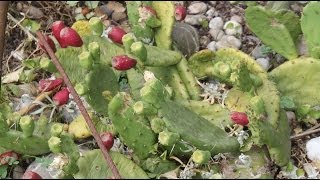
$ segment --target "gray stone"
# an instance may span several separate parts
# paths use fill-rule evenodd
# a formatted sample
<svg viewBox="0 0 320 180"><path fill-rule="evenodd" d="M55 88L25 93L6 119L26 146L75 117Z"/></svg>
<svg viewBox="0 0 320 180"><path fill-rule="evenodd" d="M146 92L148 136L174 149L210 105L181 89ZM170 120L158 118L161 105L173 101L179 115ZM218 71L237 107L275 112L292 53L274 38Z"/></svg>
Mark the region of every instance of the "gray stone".
<svg viewBox="0 0 320 180"><path fill-rule="evenodd" d="M211 6L215 6L217 2L218 1L209 1L209 3Z"/></svg>
<svg viewBox="0 0 320 180"><path fill-rule="evenodd" d="M188 13L191 14L198 14L205 13L207 10L207 4L203 2L194 2L196 3L191 3L193 4L189 5L188 9Z"/></svg>
<svg viewBox="0 0 320 180"><path fill-rule="evenodd" d="M200 40L200 44L202 47L206 47L210 42L210 38L207 36L204 36L200 37L200 38L199 42Z"/></svg>
<svg viewBox="0 0 320 180"><path fill-rule="evenodd" d="M126 13L122 12L113 12L112 15L112 20L116 21L120 21L126 19L127 16Z"/></svg>
<svg viewBox="0 0 320 180"><path fill-rule="evenodd" d="M221 17L216 17L212 19L211 19L209 23L209 28L210 28L213 29L211 28L222 29L223 27L223 25L224 23Z"/></svg>
<svg viewBox="0 0 320 180"><path fill-rule="evenodd" d="M218 15L218 11L217 13L214 7L213 7L211 8L205 13L208 19L212 19L213 17Z"/></svg>
<svg viewBox="0 0 320 180"><path fill-rule="evenodd" d="M264 54L262 51L262 46L258 46L256 47L255 47L251 54L251 57L252 55L255 59L267 57L267 54Z"/></svg>
<svg viewBox="0 0 320 180"><path fill-rule="evenodd" d="M200 25L200 23L201 21L206 19L207 18L203 15L187 15L185 19L185 23L187 23L191 25Z"/></svg>
<svg viewBox="0 0 320 180"><path fill-rule="evenodd" d="M183 54L184 55L188 57L192 55L194 53L198 51L199 51L200 46L199 43L199 38L198 31L192 26L188 24L179 22L176 22L173 29L172 35L173 41L176 46Z"/></svg>
<svg viewBox="0 0 320 180"><path fill-rule="evenodd" d="M226 48L231 48L240 49L241 45L241 41L235 37L234 36L226 35L222 37L221 40L220 40L216 43L216 47L217 49Z"/></svg>
<svg viewBox="0 0 320 180"><path fill-rule="evenodd" d="M268 59L266 58L258 58L256 61L263 69L267 71L270 67L270 63Z"/></svg>
<svg viewBox="0 0 320 180"><path fill-rule="evenodd" d="M209 34L212 36L215 41L219 41L225 34L223 30L214 28L209 30Z"/></svg>
<svg viewBox="0 0 320 180"><path fill-rule="evenodd" d="M210 49L212 51L216 51L216 43L217 42L213 41L211 42L207 45L207 49Z"/></svg>
<svg viewBox="0 0 320 180"><path fill-rule="evenodd" d="M230 19L230 20L235 21L241 24L243 21L242 17L237 15L233 15Z"/></svg>
<svg viewBox="0 0 320 180"><path fill-rule="evenodd" d="M226 34L229 35L235 35L239 36L242 35L243 31L241 24L240 25L237 21L231 20L229 21L227 21L224 25L223 29L224 29Z"/></svg>

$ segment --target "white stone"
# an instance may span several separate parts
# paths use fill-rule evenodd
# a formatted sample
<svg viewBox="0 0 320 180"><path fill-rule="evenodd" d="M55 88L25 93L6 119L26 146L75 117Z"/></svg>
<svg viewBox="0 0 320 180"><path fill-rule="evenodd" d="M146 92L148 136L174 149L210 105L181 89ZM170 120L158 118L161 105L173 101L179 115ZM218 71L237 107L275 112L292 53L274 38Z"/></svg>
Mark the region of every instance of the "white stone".
<svg viewBox="0 0 320 180"><path fill-rule="evenodd" d="M209 23L209 28L222 29L223 27L224 22L223 21L221 17L216 17L212 19L211 19Z"/></svg>
<svg viewBox="0 0 320 180"><path fill-rule="evenodd" d="M235 37L233 36L226 35L222 37L221 40L216 43L216 47L217 49L226 48L232 48L239 49L241 46L241 41Z"/></svg>
<svg viewBox="0 0 320 180"><path fill-rule="evenodd" d="M320 161L320 137L315 137L317 138L314 138L310 140L306 143L306 149L308 158L313 161Z"/></svg>
<svg viewBox="0 0 320 180"><path fill-rule="evenodd" d="M267 71L270 67L270 63L268 59L266 58L259 58L256 60L259 65L265 70Z"/></svg>
<svg viewBox="0 0 320 180"><path fill-rule="evenodd" d="M210 42L207 46L207 50L208 49L212 51L216 51L216 47L214 46L216 46L216 42L214 41Z"/></svg>
<svg viewBox="0 0 320 180"><path fill-rule="evenodd" d="M215 41L217 41L221 40L221 39L225 34L223 30L214 28L209 30L209 34L212 36Z"/></svg>
<svg viewBox="0 0 320 180"><path fill-rule="evenodd" d="M229 35L240 35L244 32L243 31L241 24L240 24L237 22L233 20L231 20L227 22L224 25L223 29L224 29L226 34Z"/></svg>
<svg viewBox="0 0 320 180"><path fill-rule="evenodd" d="M206 3L202 2L198 2L191 4L188 8L188 13L191 14L196 14L205 13L207 11L207 7Z"/></svg>
<svg viewBox="0 0 320 180"><path fill-rule="evenodd" d="M207 18L203 15L187 15L185 19L185 23L187 23L191 25L200 25L200 23L201 21L206 19Z"/></svg>
<svg viewBox="0 0 320 180"><path fill-rule="evenodd" d="M207 17L211 19L213 17L217 14L217 13L214 7L210 8L205 14L207 15Z"/></svg>
<svg viewBox="0 0 320 180"><path fill-rule="evenodd" d="M239 23L242 23L243 21L242 17L241 17L237 15L233 15L230 19L231 21L235 21Z"/></svg>

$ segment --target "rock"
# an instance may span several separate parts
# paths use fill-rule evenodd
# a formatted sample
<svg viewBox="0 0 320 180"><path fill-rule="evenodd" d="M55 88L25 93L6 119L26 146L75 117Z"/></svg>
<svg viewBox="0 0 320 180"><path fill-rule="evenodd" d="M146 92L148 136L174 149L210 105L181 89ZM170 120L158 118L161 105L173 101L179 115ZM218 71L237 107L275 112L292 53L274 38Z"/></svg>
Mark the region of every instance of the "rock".
<svg viewBox="0 0 320 180"><path fill-rule="evenodd" d="M308 158L313 161L317 161L320 162L320 137L315 137L317 138L313 138L309 140L306 144L306 149Z"/></svg>
<svg viewBox="0 0 320 180"><path fill-rule="evenodd" d="M207 11L207 7L206 3L202 2L194 2L196 3L191 3L193 4L189 5L188 9L188 13L191 14L201 14L206 12Z"/></svg>
<svg viewBox="0 0 320 180"><path fill-rule="evenodd" d="M13 170L12 178L15 179L21 179L25 171L25 169L18 165L14 167Z"/></svg>
<svg viewBox="0 0 320 180"><path fill-rule="evenodd" d="M107 5L106 6L106 7L114 12L125 12L126 8L123 6L124 5L116 1L108 1Z"/></svg>
<svg viewBox="0 0 320 180"><path fill-rule="evenodd" d="M267 71L270 67L270 63L268 59L266 58L259 58L256 60L259 65L265 70Z"/></svg>
<svg viewBox="0 0 320 180"><path fill-rule="evenodd" d="M187 23L191 25L200 25L200 22L206 19L207 18L203 15L187 15L185 19L185 23Z"/></svg>
<svg viewBox="0 0 320 180"><path fill-rule="evenodd" d="M99 16L106 15L109 17L111 17L111 16L113 12L113 10L108 8L108 6L107 5L103 5L101 6L95 9L97 10L95 11Z"/></svg>
<svg viewBox="0 0 320 180"><path fill-rule="evenodd" d="M211 42L207 45L207 49L210 49L212 51L216 51L216 43L217 42L213 41Z"/></svg>
<svg viewBox="0 0 320 180"><path fill-rule="evenodd" d="M222 29L223 27L223 25L224 23L221 17L216 17L212 19L211 19L209 23L209 28L210 28L213 29L211 28Z"/></svg>
<svg viewBox="0 0 320 180"><path fill-rule="evenodd" d="M113 12L112 15L112 20L117 21L115 22L120 21L126 19L127 16L125 12Z"/></svg>
<svg viewBox="0 0 320 180"><path fill-rule="evenodd" d="M171 1L173 2L175 6L182 5L180 6L185 6L185 1Z"/></svg>
<svg viewBox="0 0 320 180"><path fill-rule="evenodd" d="M218 15L218 12L214 9L216 8L212 7L205 13L208 19L212 19L213 17Z"/></svg>
<svg viewBox="0 0 320 180"><path fill-rule="evenodd" d="M286 111L287 118L290 124L296 120L296 117L294 112L290 111Z"/></svg>
<svg viewBox="0 0 320 180"><path fill-rule="evenodd" d="M184 23L176 22L174 25L174 26L172 34L173 42L182 53L184 55L188 57L192 55L194 53L198 51L199 51L200 46L199 43L199 38L198 31L192 26L188 24Z"/></svg>
<svg viewBox="0 0 320 180"><path fill-rule="evenodd" d="M222 37L221 40L220 40L216 43L216 47L217 49L226 48L231 48L240 49L241 45L241 41L235 37L234 36L226 35Z"/></svg>
<svg viewBox="0 0 320 180"><path fill-rule="evenodd" d="M217 2L218 1L208 1L211 6L215 6Z"/></svg>
<svg viewBox="0 0 320 180"><path fill-rule="evenodd" d="M241 24L243 21L242 17L237 15L233 15L230 19L231 21L235 21Z"/></svg>
<svg viewBox="0 0 320 180"><path fill-rule="evenodd" d="M264 54L262 50L262 46L258 46L252 51L251 56L253 56L255 59L267 57L267 54Z"/></svg>
<svg viewBox="0 0 320 180"><path fill-rule="evenodd" d="M200 44L202 47L206 47L210 42L210 38L207 36L204 36L200 37L200 38L199 42L200 40Z"/></svg>
<svg viewBox="0 0 320 180"><path fill-rule="evenodd" d="M209 34L212 36L215 41L217 41L221 40L221 39L225 34L223 30L214 28L209 30Z"/></svg>
<svg viewBox="0 0 320 180"><path fill-rule="evenodd" d="M241 24L238 23L238 22L231 20L227 22L224 25L223 29L224 29L226 34L229 35L233 35L240 36L243 32L243 30Z"/></svg>

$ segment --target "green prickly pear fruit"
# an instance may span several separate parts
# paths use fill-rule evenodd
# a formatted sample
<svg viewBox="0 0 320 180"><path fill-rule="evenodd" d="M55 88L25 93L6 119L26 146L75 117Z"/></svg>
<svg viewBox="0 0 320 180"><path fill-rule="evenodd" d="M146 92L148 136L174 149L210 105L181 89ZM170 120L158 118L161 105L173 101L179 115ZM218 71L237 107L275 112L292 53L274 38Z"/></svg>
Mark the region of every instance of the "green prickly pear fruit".
<svg viewBox="0 0 320 180"><path fill-rule="evenodd" d="M78 56L79 60L79 62L80 66L81 66L86 69L89 70L92 68L93 62L93 58L90 53L91 52L85 51L83 52Z"/></svg>
<svg viewBox="0 0 320 180"><path fill-rule="evenodd" d="M196 150L192 155L192 159L195 163L200 164L204 164L208 163L208 160L209 162L211 156L210 151L208 151Z"/></svg>
<svg viewBox="0 0 320 180"><path fill-rule="evenodd" d="M92 31L93 29L93 34L96 35L100 36L102 34L103 30L103 25L100 19L101 18L96 17L92 17L89 21Z"/></svg>
<svg viewBox="0 0 320 180"><path fill-rule="evenodd" d="M158 137L159 143L165 146L170 146L174 145L178 140L179 142L180 137L178 133L171 132L167 131L163 131L161 132L160 132Z"/></svg>
<svg viewBox="0 0 320 180"><path fill-rule="evenodd" d="M100 60L100 46L98 42L91 42L90 44L89 42L88 49L89 51L94 60L95 62L96 60L96 62Z"/></svg>
<svg viewBox="0 0 320 180"><path fill-rule="evenodd" d="M33 118L32 120L30 116L24 116L22 117L21 118L19 124L23 132L24 137L28 137L32 136L34 129L35 125L34 124Z"/></svg>
<svg viewBox="0 0 320 180"><path fill-rule="evenodd" d="M56 123L52 125L50 131L51 135L54 136L59 137L62 132L63 132L64 126L64 125L60 123Z"/></svg>
<svg viewBox="0 0 320 180"><path fill-rule="evenodd" d="M151 115L155 115L157 113L157 109L150 104L142 101L140 101L136 102L133 106L133 110L134 108L135 113L141 115L139 114L148 115L146 116Z"/></svg>
<svg viewBox="0 0 320 180"><path fill-rule="evenodd" d="M143 43L139 41L137 42L132 43L131 48L130 46L131 52L131 53L135 55L137 57L142 61L145 62L147 58L147 50Z"/></svg>
<svg viewBox="0 0 320 180"><path fill-rule="evenodd" d="M155 133L159 133L163 131L164 131L165 127L165 122L161 119L157 117L154 117L156 118L152 118L150 121L150 124L151 128Z"/></svg>
<svg viewBox="0 0 320 180"><path fill-rule="evenodd" d="M134 35L133 33L129 33L125 34L122 38L122 40L124 47L125 51L130 54L131 52L131 48L130 50L131 45L135 42Z"/></svg>
<svg viewBox="0 0 320 180"><path fill-rule="evenodd" d="M50 149L53 153L60 153L62 149L61 148L61 139L57 137L53 136L48 140L48 145Z"/></svg>

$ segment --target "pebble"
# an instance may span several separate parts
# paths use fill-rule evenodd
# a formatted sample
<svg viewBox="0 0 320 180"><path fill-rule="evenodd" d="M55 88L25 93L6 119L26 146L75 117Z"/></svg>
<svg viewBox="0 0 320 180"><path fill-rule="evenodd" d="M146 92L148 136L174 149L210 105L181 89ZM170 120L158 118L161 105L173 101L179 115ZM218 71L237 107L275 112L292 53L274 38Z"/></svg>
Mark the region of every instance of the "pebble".
<svg viewBox="0 0 320 180"><path fill-rule="evenodd" d="M205 13L207 11L207 7L206 3L202 2L196 2L192 4L188 7L188 13L191 14L198 14Z"/></svg>
<svg viewBox="0 0 320 180"><path fill-rule="evenodd" d="M209 34L212 36L215 41L217 41L221 40L221 39L225 34L223 30L214 28L209 30Z"/></svg>
<svg viewBox="0 0 320 180"><path fill-rule="evenodd" d="M207 36L203 36L201 37L200 37L199 41L201 46L204 47L206 47L210 42L210 38Z"/></svg>
<svg viewBox="0 0 320 180"><path fill-rule="evenodd" d="M207 45L207 49L210 49L212 51L216 51L216 43L217 42L213 41L211 42Z"/></svg>
<svg viewBox="0 0 320 180"><path fill-rule="evenodd" d="M216 47L217 49L226 48L231 48L240 49L241 45L241 41L235 37L234 36L226 35L222 37L221 40L220 40L216 43Z"/></svg>
<svg viewBox="0 0 320 180"><path fill-rule="evenodd" d="M265 70L267 71L270 67L270 63L268 59L266 58L259 58L256 60L259 65Z"/></svg>
<svg viewBox="0 0 320 180"><path fill-rule="evenodd" d="M307 153L308 158L313 161L318 161L319 163L320 159L320 137L315 137L317 138L313 138L306 143L306 147Z"/></svg>
<svg viewBox="0 0 320 180"><path fill-rule="evenodd" d="M218 1L209 1L209 3L211 6L215 6L217 2Z"/></svg>
<svg viewBox="0 0 320 180"><path fill-rule="evenodd" d="M223 27L224 22L223 21L221 17L216 17L212 19L211 19L209 23L209 27L210 29L214 28L218 29L222 29Z"/></svg>
<svg viewBox="0 0 320 180"><path fill-rule="evenodd" d="M205 19L207 18L203 15L187 15L185 19L185 23L187 23L191 25L200 25L200 22Z"/></svg>
<svg viewBox="0 0 320 180"><path fill-rule="evenodd" d="M224 29L226 34L229 35L236 35L238 36L242 34L243 32L242 26L237 22L232 20L228 21L224 24L223 30Z"/></svg>
<svg viewBox="0 0 320 180"><path fill-rule="evenodd" d="M294 112L290 111L286 111L287 118L289 122L290 123L291 123L296 120L296 117Z"/></svg>
<svg viewBox="0 0 320 180"><path fill-rule="evenodd" d="M112 15L112 20L117 21L115 22L126 19L127 16L125 12L113 12Z"/></svg>
<svg viewBox="0 0 320 180"><path fill-rule="evenodd" d="M267 57L267 54L264 54L262 51L262 46L257 46L252 52L251 54L255 59Z"/></svg>
<svg viewBox="0 0 320 180"><path fill-rule="evenodd" d="M214 9L216 8L212 7L204 14L206 14L208 19L212 19L213 17L218 15L218 12Z"/></svg>
<svg viewBox="0 0 320 180"><path fill-rule="evenodd" d="M237 15L233 15L230 19L231 21L235 21L241 24L243 21L242 17Z"/></svg>

